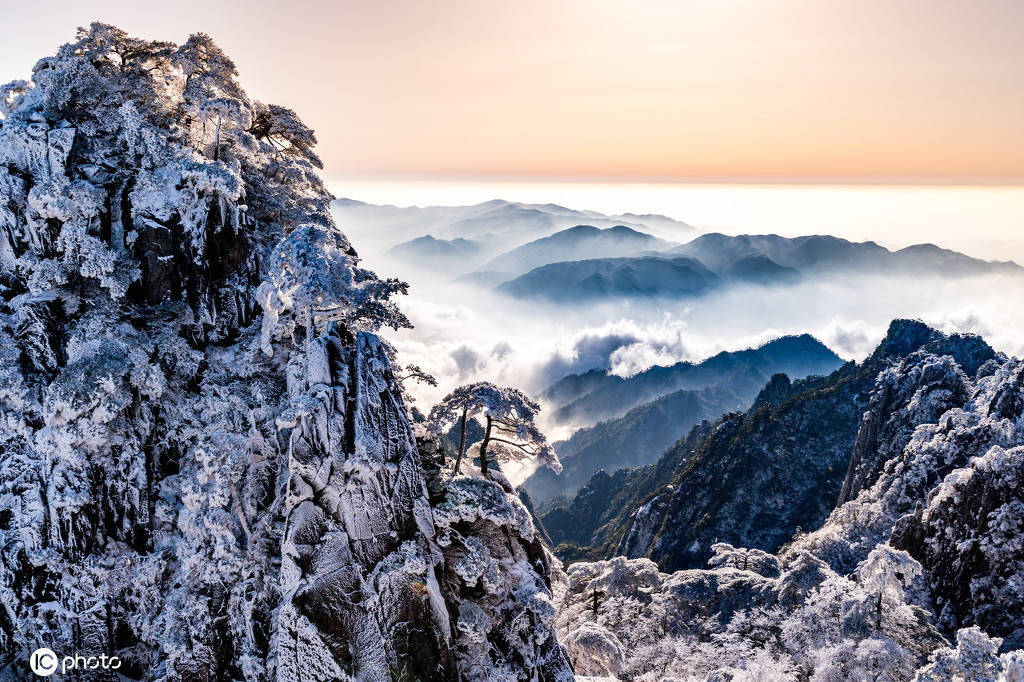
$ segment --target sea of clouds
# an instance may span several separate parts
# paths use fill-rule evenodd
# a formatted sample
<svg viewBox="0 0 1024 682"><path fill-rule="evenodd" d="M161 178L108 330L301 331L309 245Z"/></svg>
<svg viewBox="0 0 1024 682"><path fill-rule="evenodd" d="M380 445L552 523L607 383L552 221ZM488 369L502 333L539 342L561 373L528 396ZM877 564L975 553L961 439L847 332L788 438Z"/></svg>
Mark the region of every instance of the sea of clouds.
<svg viewBox="0 0 1024 682"><path fill-rule="evenodd" d="M629 300L571 305L509 299L478 285L454 281L450 273L413 268L387 254L394 241L388 234L349 223L343 226L364 258L364 264L382 275L402 277L410 282L410 293L399 302L415 328L387 334L398 351L401 364L417 364L438 379L438 387L412 383L408 388L423 412L458 384L481 380L519 387L536 397L553 382L569 374L602 368L626 377L656 365L701 360L723 350L742 350L788 334L810 333L846 360L861 360L873 350L894 317L918 318L945 331L979 333L998 350L1014 355L1024 355L1024 316L1020 315L1020 301L1024 300L1024 276L991 275L967 278L832 275L808 276L800 284L784 286L736 285L699 298L668 300ZM567 437L572 426L547 424L553 438Z"/></svg>

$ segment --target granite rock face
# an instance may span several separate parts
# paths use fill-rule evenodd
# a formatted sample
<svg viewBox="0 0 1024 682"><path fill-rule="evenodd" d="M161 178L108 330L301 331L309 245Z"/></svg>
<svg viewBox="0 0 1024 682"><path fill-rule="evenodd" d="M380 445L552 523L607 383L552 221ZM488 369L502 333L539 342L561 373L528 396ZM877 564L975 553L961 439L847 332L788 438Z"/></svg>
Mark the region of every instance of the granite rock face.
<svg viewBox="0 0 1024 682"><path fill-rule="evenodd" d="M919 424L931 422L969 399L974 388L972 377L990 364L1005 361L977 336L945 335L914 320L895 320L875 352L861 364L848 363L828 376L793 381L773 375L747 412L728 414L714 423L699 426L664 453L656 465L595 476L566 507L547 511L542 520L554 538L567 544L556 549L566 560L617 555L651 558L666 570L702 567L711 555L711 546L720 541L775 553L799 531L819 529L837 506L878 480L887 464L900 454ZM891 528L895 518L886 517L864 541L862 550L846 558L836 568L849 572Z"/></svg>
<svg viewBox="0 0 1024 682"><path fill-rule="evenodd" d="M879 378L861 425L839 499L839 505L852 499L863 489L871 486L881 473L882 467L904 447L918 424L936 420L947 410L965 403L972 388L971 380L984 362L993 361L997 354L979 337L955 335L947 339L929 329L930 335L917 328L918 340L928 339L916 354ZM876 352L876 356L886 353L891 348L896 351L914 347L903 337L911 335L911 331L902 331L888 343L883 343ZM950 357L949 362L936 361L928 355Z"/></svg>
<svg viewBox="0 0 1024 682"><path fill-rule="evenodd" d="M480 476L445 480L434 443L421 457L387 344L375 331L409 324L389 298L406 287L361 268L356 252L329 216L327 192L318 178L313 133L288 109L248 100L227 57L202 33L179 45L142 41L96 23L35 68L32 82L9 82L0 94L0 679L30 679L26 656L42 644L60 653L118 656L120 680L481 680L482 670L501 669L509 680L571 680L572 670L551 626L550 560L514 490ZM80 671L80 679L115 680L112 670Z"/></svg>
<svg viewBox="0 0 1024 682"><path fill-rule="evenodd" d="M667 575L646 557L570 563L567 582L554 590L562 605L557 622L560 635L577 669L638 679L693 675L706 679L1014 679L1024 672L1024 590L1024 400L1024 362L995 353L978 337L941 334L916 322L896 321L886 340L864 366L876 369L863 398L865 408L849 450L846 495L817 528L793 535L774 555L760 549L750 521L762 513L756 502L747 516L703 517L690 526L699 511L716 509L692 487L687 494L689 510L679 501L684 476L656 490L631 514L625 538L655 555L659 537L698 537L701 525L730 530L722 539L754 540L751 547L713 543L706 569L685 553L689 567ZM759 407L697 430L657 465L689 476L687 466L708 466L731 453L763 452L767 424L775 420L793 436L789 452L798 452L808 436L791 425L807 424L810 405L828 405L829 390L782 390L785 382L773 381ZM755 502L765 494L740 469L714 468L722 476L699 479L708 489L730 485ZM651 487L667 479L655 467L601 479ZM790 478L793 502L802 500L799 477ZM751 459L751 468L775 466L770 458ZM727 498L723 509L735 509L736 501ZM830 479L839 484L839 468Z"/></svg>
<svg viewBox="0 0 1024 682"><path fill-rule="evenodd" d="M875 441L874 447L854 450L850 471L866 461L877 471L853 497L836 508L821 528L795 541L787 551L815 553L838 571L849 571L881 541L906 551L922 564L938 625L951 638L957 629L978 625L990 635L1002 638L1005 649L1019 648L1024 640L1020 626L1024 594L1018 587L1024 578L1020 513L1024 492L1021 486L1021 445L1024 440L1024 410L1020 409L1024 370L1019 360L996 356L982 362L958 362L956 345L950 354L939 356L922 349L881 375L857 443Z"/></svg>
<svg viewBox="0 0 1024 682"><path fill-rule="evenodd" d="M1003 637L1006 649L1024 647L1024 524L1024 449L1019 444L1024 437L1024 422L1020 402L1024 365L1018 361L1005 363L992 377L983 380L971 402L963 408L963 416L953 413L944 421L952 438L946 435L946 445L958 452L950 464L959 467L946 474L941 483L928 492L925 504L899 520L892 532L892 545L905 549L922 563L930 578L940 622L948 630L976 625L991 634Z"/></svg>

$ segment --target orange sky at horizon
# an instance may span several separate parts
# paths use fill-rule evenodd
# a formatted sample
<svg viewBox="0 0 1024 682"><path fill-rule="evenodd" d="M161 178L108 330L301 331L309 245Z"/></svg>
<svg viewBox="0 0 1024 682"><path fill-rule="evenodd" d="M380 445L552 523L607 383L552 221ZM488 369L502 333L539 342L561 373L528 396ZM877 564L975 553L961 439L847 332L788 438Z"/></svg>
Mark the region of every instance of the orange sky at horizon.
<svg viewBox="0 0 1024 682"><path fill-rule="evenodd" d="M73 37L75 27L98 18L142 37L183 41L191 31L209 32L238 64L243 85L253 97L293 108L317 131L326 174L332 177L466 177L658 179L843 181L1016 182L1024 178L1024 40L1024 3L1008 0L903 0L641 1L580 0L323 2L295 0L291 3L183 0L170 12L120 0L56 1L45 22L24 2L3 8L8 34L0 47L1 81L26 76L33 63Z"/></svg>

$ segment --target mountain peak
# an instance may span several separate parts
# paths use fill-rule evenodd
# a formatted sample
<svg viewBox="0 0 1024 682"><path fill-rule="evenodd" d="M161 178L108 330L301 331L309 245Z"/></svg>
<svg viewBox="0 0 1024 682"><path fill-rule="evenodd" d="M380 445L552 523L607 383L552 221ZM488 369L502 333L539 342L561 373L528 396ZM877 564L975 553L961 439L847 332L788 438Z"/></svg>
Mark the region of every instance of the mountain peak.
<svg viewBox="0 0 1024 682"><path fill-rule="evenodd" d="M653 238L649 235L624 225L616 225L605 230L611 234L622 236L628 236L646 239Z"/></svg>
<svg viewBox="0 0 1024 682"><path fill-rule="evenodd" d="M784 373L776 373L771 376L768 383L762 389L754 401L751 409L754 410L764 407L774 407L780 404L793 394L793 385L788 375Z"/></svg>
<svg viewBox="0 0 1024 682"><path fill-rule="evenodd" d="M938 355L947 355L952 357L968 375L973 376L984 363L997 357L997 353L986 341L976 334L945 334L929 326L920 320L904 319L896 319L891 322L885 337L872 354L870 359L879 360L887 358L899 358L908 356L917 351L922 350Z"/></svg>
<svg viewBox="0 0 1024 682"><path fill-rule="evenodd" d="M495 257L483 265L481 269L508 273L517 277L553 263L577 263L600 258L607 259L633 255L669 247L670 243L624 225L617 225L603 229L589 224L579 224L518 246Z"/></svg>
<svg viewBox="0 0 1024 682"><path fill-rule="evenodd" d="M552 239L567 236L578 236L596 234L602 232L602 230L592 225L581 224L556 232L546 239Z"/></svg>
<svg viewBox="0 0 1024 682"><path fill-rule="evenodd" d="M910 354L932 341L942 338L942 334L920 320L899 318L892 321L889 326L886 335L877 347L872 355L873 358L895 357L902 357Z"/></svg>
<svg viewBox="0 0 1024 682"><path fill-rule="evenodd" d="M759 346L758 350L774 347L803 348L823 349L829 350L825 344L809 333L801 333L797 334L786 335L767 341Z"/></svg>
<svg viewBox="0 0 1024 682"><path fill-rule="evenodd" d="M332 198L318 176L313 134L290 109L249 100L238 82L233 62L202 32L179 45L132 38L116 27L95 23L36 67L31 82L16 81L0 87L0 496L0 679L27 679L29 653L41 644L94 661L103 654L135 680L348 680L465 679L464 671L501 669L508 679L572 680L572 667L553 630L548 555L515 492L495 477L444 476L440 444L422 426L414 433L387 345L371 331L412 326L390 298L407 286L360 267L355 250L326 209ZM112 679L92 662L80 679ZM348 206L371 214L381 207Z"/></svg>
<svg viewBox="0 0 1024 682"><path fill-rule="evenodd" d="M782 359L792 360L799 357L815 365L823 363L827 366L838 367L843 363L842 359L827 346L815 337L806 333L796 335L789 335L780 337L767 342L752 351L742 351L738 353L753 353L761 357L763 362L778 361Z"/></svg>

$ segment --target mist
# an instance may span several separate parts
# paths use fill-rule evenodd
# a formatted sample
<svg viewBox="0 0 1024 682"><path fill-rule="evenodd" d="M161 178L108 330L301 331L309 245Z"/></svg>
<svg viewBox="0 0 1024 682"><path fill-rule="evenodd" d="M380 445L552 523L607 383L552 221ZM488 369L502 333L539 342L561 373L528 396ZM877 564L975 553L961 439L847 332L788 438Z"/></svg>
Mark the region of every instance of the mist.
<svg viewBox="0 0 1024 682"><path fill-rule="evenodd" d="M492 292L490 286L454 278L460 273L450 268L420 267L387 251L408 236L380 229L379 225L348 220L341 224L369 267L382 275L400 277L410 283L410 294L399 303L415 327L389 335L402 364L416 363L439 381L436 387L411 382L406 388L423 412L456 385L483 380L520 388L536 398L553 382L571 373L603 368L622 376L685 360L698 361L724 350L743 350L785 335L810 333L846 360L863 360L882 339L890 321L900 317L917 318L943 331L979 333L998 350L1013 355L1024 354L1024 325L1019 302L1024 299L1024 276L1000 274L953 278L898 275L815 274L796 284L770 286L733 284L696 298L618 299L575 305L515 299ZM550 439L567 438L577 425L552 423L541 417ZM514 472L512 478L522 480L526 473Z"/></svg>
<svg viewBox="0 0 1024 682"><path fill-rule="evenodd" d="M890 320L899 317L918 318L947 332L980 333L999 350L1019 355L1024 349L1019 311L1011 304L1024 296L1024 280L1010 276L994 275L953 280L891 277L839 277L782 287L736 286L698 298L572 306L513 300L478 288L453 284L413 285L405 307L415 326L392 337L404 361L417 363L439 379L438 389L412 389L426 400L457 383L483 379L519 386L535 393L565 375L602 367L627 377L652 366L705 358L723 350L742 350L788 334L811 333L846 360L862 360L882 338Z"/></svg>

